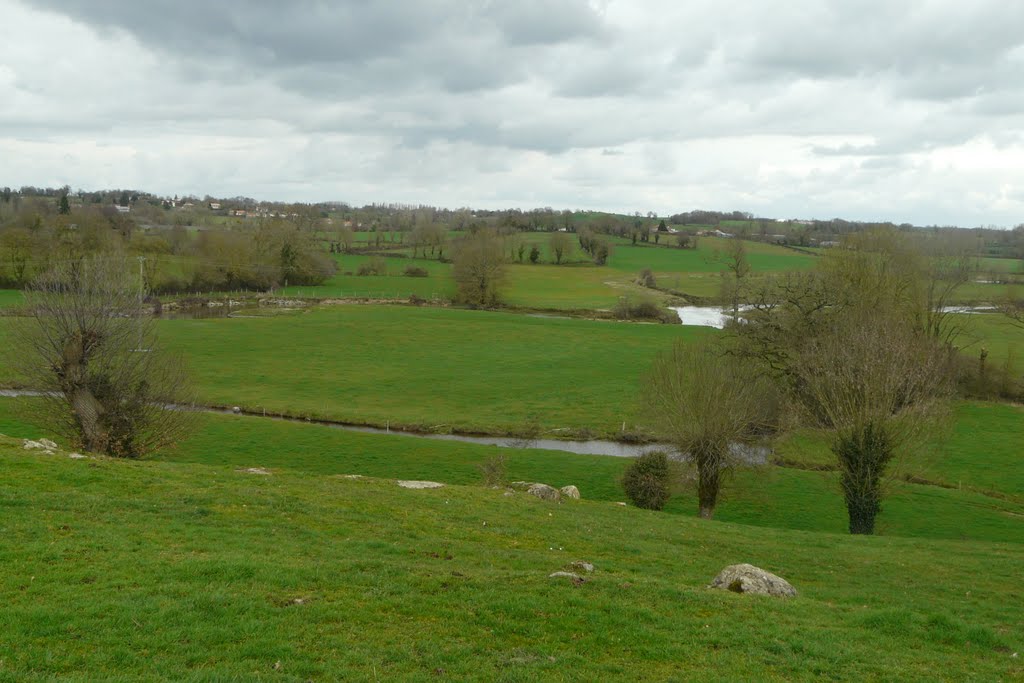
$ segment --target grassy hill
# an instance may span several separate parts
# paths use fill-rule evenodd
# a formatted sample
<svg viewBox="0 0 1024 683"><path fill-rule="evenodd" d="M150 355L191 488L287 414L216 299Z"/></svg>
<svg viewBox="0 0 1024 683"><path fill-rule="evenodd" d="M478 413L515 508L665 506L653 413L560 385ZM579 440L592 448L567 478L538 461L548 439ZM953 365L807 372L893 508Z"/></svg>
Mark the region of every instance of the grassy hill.
<svg viewBox="0 0 1024 683"><path fill-rule="evenodd" d="M0 681L269 680L807 680L824 676L832 680L1004 680L1024 675L1019 656L1024 628L1019 577L1024 545L860 537L764 529L664 515L588 500L561 505L473 486L412 492L387 481L314 475L276 468L266 477L223 466L71 458L27 453L11 440L0 440L0 562L0 596ZM708 590L705 586L724 565L748 561L790 579L801 595L787 601ZM576 559L594 563L596 570L581 586L547 577Z"/></svg>
<svg viewBox="0 0 1024 683"><path fill-rule="evenodd" d="M545 481L556 486L576 484L587 499L613 502L625 500L619 481L628 461L622 458L580 455L537 449L517 449L351 432L315 425L227 415L203 415L192 435L176 448L153 457L166 462L246 468L267 467L317 475L358 474L374 477L424 479L469 486L481 481L480 465L500 452L506 456L510 480ZM968 403L958 406L954 430L937 438L937 443L899 468L917 484L898 479L892 482L878 522L878 533L890 536L1024 543L1024 484L1018 444L1024 441L1024 425L1020 409L996 404ZM778 444L776 455L797 466L739 469L726 483L715 518L755 526L841 534L847 530L847 518L835 472L806 469L834 463L822 439L802 432ZM0 399L0 432L28 439L49 435L17 418L17 402ZM693 516L697 512L693 490L681 489L665 510L671 516Z"/></svg>

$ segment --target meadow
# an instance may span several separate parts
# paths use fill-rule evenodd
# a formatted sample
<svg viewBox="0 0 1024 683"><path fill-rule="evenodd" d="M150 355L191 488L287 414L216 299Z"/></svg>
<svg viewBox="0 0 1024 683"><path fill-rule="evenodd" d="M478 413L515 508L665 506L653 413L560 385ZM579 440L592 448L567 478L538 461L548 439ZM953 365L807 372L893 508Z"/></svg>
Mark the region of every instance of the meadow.
<svg viewBox="0 0 1024 683"><path fill-rule="evenodd" d="M167 462L290 470L319 475L359 474L363 476L431 480L460 485L481 483L481 464L500 453L506 458L509 480L540 481L556 486L577 485L585 499L612 502L625 500L619 481L629 459L526 448L512 448L345 431L322 426L244 416L203 414L191 436L174 449L155 455L154 459ZM900 464L879 520L879 532L883 535L1024 543L1024 458L1015 445L1024 441L1024 410L999 404L964 402L956 407L952 429ZM824 439L806 431L776 443L774 459L788 465L738 469L727 481L715 518L719 520L756 526L841 534L846 530L846 514L835 472L813 469L834 462ZM47 435L20 415L19 402L0 398L0 433L23 438L39 438ZM696 516L693 489L680 486L665 511L671 515ZM905 475L928 484L909 483L900 478Z"/></svg>
<svg viewBox="0 0 1024 683"><path fill-rule="evenodd" d="M423 306L352 304L312 308L288 315L160 321L159 330L167 346L183 355L194 376L202 403L350 423L441 432L516 434L536 427L550 436L600 436L614 438L643 431L651 420L637 412L642 376L657 353L667 350L677 339L693 340L716 332L708 328L524 315L517 313ZM983 348L988 352L988 367L993 378L1020 376L1024 332L996 314L962 314L964 354L975 359ZM0 386L13 386L17 380L5 360L0 358ZM6 324L0 317L0 342Z"/></svg>
<svg viewBox="0 0 1024 683"><path fill-rule="evenodd" d="M409 306L346 305L319 308L291 316L161 321L159 330L168 347L183 354L192 371L203 403L363 424L441 431L516 433L525 425L534 423L545 430L561 429L568 433L619 434L636 401L640 378L654 354L669 347L675 339L692 339L708 333L706 329L666 325L533 317L509 313ZM0 384L13 382L10 368L0 359Z"/></svg>
<svg viewBox="0 0 1024 683"><path fill-rule="evenodd" d="M1019 656L1023 627L1018 576L1024 550L1020 544L848 536L767 529L664 515L587 500L560 505L474 486L418 491L401 490L391 481L320 476L281 469L266 477L237 471L234 466L88 460L25 453L16 442L0 440L2 524L0 590L5 602L0 618L0 681L183 680L651 680L842 680L1011 679L1024 675ZM787 601L706 589L721 567L743 560L787 577L801 595ZM580 585L547 576L579 559L596 568Z"/></svg>
<svg viewBox="0 0 1024 683"><path fill-rule="evenodd" d="M556 266L549 247L550 233L523 233L518 237L527 248L536 245L541 253L539 264L509 263L504 298L508 305L525 308L573 310L608 309L624 295L646 292L634 284L639 272L647 267L656 273L660 285L697 297L712 298L718 296L721 284L720 275L726 268L721 256L727 240L716 238L700 238L697 249L685 249L651 243L633 245L627 239L611 238L613 249L606 266L595 266L579 247L574 235L570 235L571 247L564 256L565 263ZM355 272L372 257L358 254L335 256L340 272L321 286L282 288L284 295L320 298L361 298L406 299L413 295L429 299L450 298L456 291L450 265L430 258L412 258L413 248L402 246L386 252L402 256L386 258L387 275L357 276ZM810 268L816 263L814 257L778 246L747 241L748 257L754 277ZM405 277L401 273L410 265L427 268L428 278ZM666 235L665 240L674 244L675 237Z"/></svg>
<svg viewBox="0 0 1024 683"><path fill-rule="evenodd" d="M0 309L15 307L21 304L23 300L23 295L20 290L6 289L0 289Z"/></svg>

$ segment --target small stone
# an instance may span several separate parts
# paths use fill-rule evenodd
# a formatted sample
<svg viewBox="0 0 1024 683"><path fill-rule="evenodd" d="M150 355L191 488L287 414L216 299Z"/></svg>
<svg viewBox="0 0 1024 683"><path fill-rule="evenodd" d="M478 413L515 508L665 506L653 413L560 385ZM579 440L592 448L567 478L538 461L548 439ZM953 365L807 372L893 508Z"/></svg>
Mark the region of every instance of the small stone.
<svg viewBox="0 0 1024 683"><path fill-rule="evenodd" d="M400 487L410 489L432 489L441 488L445 485L438 482L429 481L407 480L400 480L396 482Z"/></svg>
<svg viewBox="0 0 1024 683"><path fill-rule="evenodd" d="M364 478L363 475L353 474L345 474L341 475L338 475L342 478L353 480L360 479Z"/></svg>
<svg viewBox="0 0 1024 683"><path fill-rule="evenodd" d="M588 562L582 561L575 561L570 564L570 568L575 569L573 570L589 573L594 571L594 565Z"/></svg>
<svg viewBox="0 0 1024 683"><path fill-rule="evenodd" d="M543 500L558 501L561 496L560 492L556 489L548 485L540 483L535 483L530 486L527 491L530 494Z"/></svg>
<svg viewBox="0 0 1024 683"><path fill-rule="evenodd" d="M709 587L740 593L750 593L782 597L795 597L798 593L787 581L780 577L750 564L738 564L726 567L717 575Z"/></svg>
<svg viewBox="0 0 1024 683"><path fill-rule="evenodd" d="M616 502L615 504L619 506L623 506L623 507L627 506L627 503L623 502Z"/></svg>
<svg viewBox="0 0 1024 683"><path fill-rule="evenodd" d="M513 496L515 495L513 491L506 491L503 493L503 497L508 497Z"/></svg>
<svg viewBox="0 0 1024 683"><path fill-rule="evenodd" d="M239 406L235 406L232 408L232 412L236 414L240 414L241 413L241 409Z"/></svg>
<svg viewBox="0 0 1024 683"><path fill-rule="evenodd" d="M70 453L68 457L72 459L86 459L89 457L88 456L78 453Z"/></svg>
<svg viewBox="0 0 1024 683"><path fill-rule="evenodd" d="M535 485L535 482L514 481L509 484L510 489L516 490L527 491L531 486Z"/></svg>
<svg viewBox="0 0 1024 683"><path fill-rule="evenodd" d="M584 577L574 573L570 572L560 571L556 571L549 575L549 578L567 578L572 580L575 582L581 582L585 581Z"/></svg>
<svg viewBox="0 0 1024 683"><path fill-rule="evenodd" d="M58 445L51 440L47 439L40 439L39 442L45 449L50 450L54 450L58 449Z"/></svg>
<svg viewBox="0 0 1024 683"><path fill-rule="evenodd" d="M238 470L241 472L258 475L262 475L266 476L272 473L268 470L261 467L253 467L242 470Z"/></svg>
<svg viewBox="0 0 1024 683"><path fill-rule="evenodd" d="M581 496L578 488L574 485L568 485L560 488L560 493L565 497L573 499L579 500Z"/></svg>
<svg viewBox="0 0 1024 683"><path fill-rule="evenodd" d="M23 443L23 448L26 450L46 450L46 447L40 442L26 439Z"/></svg>

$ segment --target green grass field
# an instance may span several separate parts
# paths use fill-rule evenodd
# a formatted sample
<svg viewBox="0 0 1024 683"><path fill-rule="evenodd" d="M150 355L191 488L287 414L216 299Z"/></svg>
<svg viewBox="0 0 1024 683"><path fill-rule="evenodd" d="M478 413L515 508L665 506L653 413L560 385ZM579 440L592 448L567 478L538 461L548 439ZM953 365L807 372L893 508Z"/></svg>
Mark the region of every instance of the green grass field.
<svg viewBox="0 0 1024 683"><path fill-rule="evenodd" d="M337 306L310 311L297 318L181 320L163 322L160 330L169 346L186 353L204 400L212 403L376 425L390 424L473 432L507 433L533 419L545 429L587 430L614 435L632 415L641 374L654 354L670 346L673 340L706 334L705 330L675 326L529 317L515 314L447 309L383 306Z"/></svg>
<svg viewBox="0 0 1024 683"><path fill-rule="evenodd" d="M450 299L456 290L451 274L451 265L425 259L385 258L384 262L387 268L387 275L356 276L359 266L369 261L371 257L359 255L335 255L335 259L338 264L338 273L321 286L295 286L278 289L282 295L309 298L352 298L407 299L413 294L425 299ZM428 270L428 277L411 277L403 275L405 269L411 266Z"/></svg>
<svg viewBox="0 0 1024 683"><path fill-rule="evenodd" d="M541 252L540 264L509 263L504 298L507 304L520 307L548 309L608 309L624 294L641 291L632 283L643 268L650 268L658 275L660 285L697 296L716 297L720 288L719 274L726 269L718 254L728 241L716 238L701 238L698 249L688 250L652 244L631 245L628 240L612 238L613 251L605 267L594 266L579 247L575 235L569 235L572 247L565 255L566 263L557 267L549 249L550 233L523 233L520 238L526 246L537 245ZM449 298L456 292L450 265L422 257L413 259L411 246L393 250L407 258L384 258L389 274L382 276L356 276L357 268L371 257L363 255L338 255L339 272L322 286L282 288L284 295L317 298L361 298L406 299L412 294L425 298ZM813 257L772 245L747 241L748 256L755 276L809 268L816 262ZM403 270L410 265L428 268L429 278L402 277Z"/></svg>
<svg viewBox="0 0 1024 683"><path fill-rule="evenodd" d="M622 458L578 455L534 449L514 449L472 444L350 432L316 425L241 416L202 415L193 434L176 449L156 456L157 460L208 465L280 468L321 475L360 474L365 476L432 480L464 485L480 482L480 464L502 451L507 459L510 480L542 481L557 486L576 484L587 499L611 502L625 500L619 481L628 461ZM927 457L912 458L901 471L940 485L919 485L893 481L879 520L879 533L887 535L1015 542L1024 544L1024 489L1021 485L1021 454L1014 448L1024 434L1024 421L1004 405L975 403L959 407L955 431L946 448L936 444ZM776 467L740 469L728 479L716 516L720 520L758 526L843 534L847 521L835 473ZM797 447L788 440L779 445L778 455L810 466L834 462L822 440L804 436ZM0 398L0 432L28 439L47 435L18 417L17 402ZM666 508L667 513L694 516L697 510L692 490L682 487ZM971 437L979 433L988 435L980 440Z"/></svg>
<svg viewBox="0 0 1024 683"><path fill-rule="evenodd" d="M20 290L0 289L0 308L8 308L17 306L21 304L23 300L23 295Z"/></svg>
<svg viewBox="0 0 1024 683"><path fill-rule="evenodd" d="M1001 258L983 257L978 260L979 271L983 272L1006 273L1024 273L1024 260L1009 258Z"/></svg>
<svg viewBox="0 0 1024 683"><path fill-rule="evenodd" d="M1001 493L1024 503L1024 452L1020 449L1024 441L1024 407L1003 403L972 401L960 401L954 405L947 419L948 427L938 429L926 447L913 455L901 469L905 473L952 488L964 487ZM824 436L803 430L788 436L775 446L778 459L809 466L815 466L835 462Z"/></svg>
<svg viewBox="0 0 1024 683"><path fill-rule="evenodd" d="M411 426L437 431L510 433L532 420L544 428L618 435L623 421L632 419L640 378L653 356L679 338L694 338L708 331L680 326L546 318L504 313L453 309L363 305L345 305L315 309L296 316L274 316L246 319L162 320L159 330L168 347L183 352L193 372L203 402L373 425ZM10 368L0 365L0 383L12 381Z"/></svg>
<svg viewBox="0 0 1024 683"><path fill-rule="evenodd" d="M963 326L963 333L956 343L963 349L963 353L976 359L984 348L988 353L988 364L991 372L998 375L1008 362L1007 371L1019 377L1024 373L1024 328L1015 325L1006 317L996 313L961 314L955 317Z"/></svg>
<svg viewBox="0 0 1024 683"><path fill-rule="evenodd" d="M388 424L438 431L514 433L531 421L545 429L616 437L624 420L633 432L641 376L655 355L680 338L692 339L712 332L706 328L537 317L509 313L406 306L346 305L319 308L294 315L240 319L162 320L160 331L169 347L185 353L205 403L380 426ZM1021 358L1010 373L1020 377L1024 334L995 315L964 315L976 340L964 352L974 358L982 346L989 350L989 367L998 376L1009 357ZM0 384L11 384L14 378L0 359Z"/></svg>
<svg viewBox="0 0 1024 683"><path fill-rule="evenodd" d="M576 680L812 680L1009 680L1024 675L1019 656L1024 619L1017 597L1024 545L862 537L775 530L657 514L590 500L560 505L472 486L410 492L383 480L353 480L281 470L259 477L229 466L71 459L28 454L11 442L0 446L2 519L0 591L5 600L0 616L0 681L187 680L469 680L496 681ZM801 594L790 601L744 596L704 588L723 565L747 561L786 577ZM597 567L582 586L547 577L577 559Z"/></svg>

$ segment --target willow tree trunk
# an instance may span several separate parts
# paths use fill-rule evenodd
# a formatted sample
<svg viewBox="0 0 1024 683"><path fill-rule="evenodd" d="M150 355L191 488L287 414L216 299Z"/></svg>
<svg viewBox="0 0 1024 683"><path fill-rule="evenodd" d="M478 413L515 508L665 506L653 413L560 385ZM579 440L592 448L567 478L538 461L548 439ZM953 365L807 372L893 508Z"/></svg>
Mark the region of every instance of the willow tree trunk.
<svg viewBox="0 0 1024 683"><path fill-rule="evenodd" d="M693 457L697 470L697 488L700 518L711 519L716 505L721 483L724 460L724 454L712 448L694 450Z"/></svg>
<svg viewBox="0 0 1024 683"><path fill-rule="evenodd" d="M64 345L59 372L63 392L78 424L82 449L96 452L104 452L109 442L109 436L102 425L101 418L104 412L103 406L88 387L88 361L90 350L98 341L94 336L79 333L71 336Z"/></svg>
<svg viewBox="0 0 1024 683"><path fill-rule="evenodd" d="M882 481L887 466L894 456L891 436L883 426L868 423L838 438L832 447L839 460L841 471L841 483L849 518L849 529L851 534L870 535L874 533L875 520L881 509Z"/></svg>

